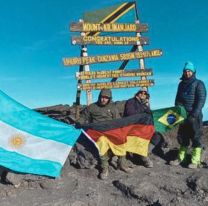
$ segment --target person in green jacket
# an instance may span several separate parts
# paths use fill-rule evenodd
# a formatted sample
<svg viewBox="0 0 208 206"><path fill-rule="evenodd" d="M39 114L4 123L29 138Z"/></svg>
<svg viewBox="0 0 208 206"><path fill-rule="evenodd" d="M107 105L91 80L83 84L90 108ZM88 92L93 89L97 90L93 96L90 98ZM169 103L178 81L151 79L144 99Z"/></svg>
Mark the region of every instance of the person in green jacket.
<svg viewBox="0 0 208 206"><path fill-rule="evenodd" d="M112 101L112 93L110 89L102 89L100 92L97 102L93 103L85 108L81 114L81 116L79 120L79 123L83 124L94 123L111 120L121 118L118 110L116 106ZM109 161L112 156L112 152L110 151L105 154L106 155L100 156L100 163L101 169L99 174L99 178L105 180L103 179L107 179L109 172ZM126 172L131 172L130 168L126 166L126 161L125 156L120 156L122 157L118 157L118 168L123 171Z"/></svg>

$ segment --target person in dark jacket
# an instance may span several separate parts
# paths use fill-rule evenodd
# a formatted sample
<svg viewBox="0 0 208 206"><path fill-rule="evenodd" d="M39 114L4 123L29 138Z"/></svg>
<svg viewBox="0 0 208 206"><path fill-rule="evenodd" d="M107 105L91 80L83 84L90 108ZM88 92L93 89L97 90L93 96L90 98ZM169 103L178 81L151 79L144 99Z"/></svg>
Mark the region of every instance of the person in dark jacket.
<svg viewBox="0 0 208 206"><path fill-rule="evenodd" d="M129 116L133 115L137 113L146 113L151 114L151 112L149 102L149 98L150 96L146 89L140 89L135 95L134 97L128 100L127 101L125 106L124 115L125 116Z"/></svg>
<svg viewBox="0 0 208 206"><path fill-rule="evenodd" d="M94 103L85 108L81 115L81 118L79 119L79 123L83 124L90 123L94 123L111 120L120 118L120 115L118 110L116 106L112 101L112 93L110 89L102 89L100 92L97 102ZM101 168L100 174L99 175L100 179L106 179L108 176L109 171L108 170L109 165L108 162L112 154L110 150L109 152L102 156L100 156ZM127 167L125 157L120 156L122 157L118 157L118 168L123 171L129 173L127 172L131 172L131 168Z"/></svg>
<svg viewBox="0 0 208 206"><path fill-rule="evenodd" d="M176 160L170 162L171 165L177 166L186 161L187 151L191 140L192 144L192 148L191 163L187 166L190 168L197 168L200 164L201 161L202 145L201 139L202 135L202 126L203 122L202 121L203 117L202 113L202 109L205 103L207 94L206 89L204 83L196 78L196 70L192 62L186 62L183 70L183 74L181 78L181 82L179 84L177 92L175 102L175 106L180 105L184 106L187 112L188 117L180 127L178 134L178 139L180 146L178 156Z"/></svg>
<svg viewBox="0 0 208 206"><path fill-rule="evenodd" d="M146 89L140 89L133 98L129 99L126 103L124 112L124 116L130 116L136 114L144 114L142 113L152 114L150 107L149 100L150 96ZM160 141L160 136L155 133L153 136L151 141L149 145L149 153L152 151L156 144L157 145ZM141 158L143 162L145 167L151 168L153 167L153 163L150 159L149 157L145 157L141 156Z"/></svg>

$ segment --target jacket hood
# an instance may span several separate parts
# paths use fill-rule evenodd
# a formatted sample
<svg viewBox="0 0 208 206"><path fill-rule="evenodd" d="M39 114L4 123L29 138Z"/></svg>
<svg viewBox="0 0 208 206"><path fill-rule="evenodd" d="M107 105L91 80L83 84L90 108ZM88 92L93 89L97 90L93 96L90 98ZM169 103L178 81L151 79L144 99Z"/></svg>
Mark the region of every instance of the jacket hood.
<svg viewBox="0 0 208 206"><path fill-rule="evenodd" d="M110 89L102 89L100 92L99 96L102 97L100 96L105 96L110 98L111 100L112 96L112 93Z"/></svg>
<svg viewBox="0 0 208 206"><path fill-rule="evenodd" d="M109 104L112 100L112 91L109 89L102 89L100 92L98 99L98 103L100 103L101 97L104 96L109 97Z"/></svg>

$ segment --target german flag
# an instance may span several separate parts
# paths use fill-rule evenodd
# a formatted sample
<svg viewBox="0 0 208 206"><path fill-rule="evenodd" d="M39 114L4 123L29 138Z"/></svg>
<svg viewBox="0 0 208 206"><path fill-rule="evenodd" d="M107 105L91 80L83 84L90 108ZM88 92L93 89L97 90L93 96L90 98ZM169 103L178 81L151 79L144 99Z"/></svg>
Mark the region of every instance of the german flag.
<svg viewBox="0 0 208 206"><path fill-rule="evenodd" d="M151 139L155 131L154 129L152 116L149 114L138 114L127 117L121 119L117 119L109 121L103 121L103 122L86 125L83 125L82 127L86 136L92 140L96 145L98 149L101 156L105 154L108 150L112 151L114 155L121 156L126 155L126 151L144 156L147 156L148 152L148 146Z"/></svg>

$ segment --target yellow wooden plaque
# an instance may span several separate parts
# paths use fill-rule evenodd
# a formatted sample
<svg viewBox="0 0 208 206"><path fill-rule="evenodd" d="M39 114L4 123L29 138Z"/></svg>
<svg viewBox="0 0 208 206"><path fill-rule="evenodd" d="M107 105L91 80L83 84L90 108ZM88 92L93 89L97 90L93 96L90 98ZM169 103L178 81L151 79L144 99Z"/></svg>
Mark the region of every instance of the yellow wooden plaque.
<svg viewBox="0 0 208 206"><path fill-rule="evenodd" d="M76 74L76 78L79 80L98 79L105 78L111 78L128 77L149 76L153 75L152 69L135 69L133 70L115 70L97 71L89 71L77 72Z"/></svg>
<svg viewBox="0 0 208 206"><path fill-rule="evenodd" d="M162 55L162 51L159 49L155 49L157 50L153 50L141 51L133 52L117 54L106 55L96 56L81 57L63 58L63 62L65 66L80 65L85 65L97 63L103 63L108 62L119 61L135 59L154 57L160 56Z"/></svg>
<svg viewBox="0 0 208 206"><path fill-rule="evenodd" d="M107 82L89 83L82 84L78 84L78 89L85 90L99 90L104 88L108 89L117 88L123 88L140 87L144 87L153 86L154 84L154 80L137 80L133 81L125 81Z"/></svg>
<svg viewBox="0 0 208 206"><path fill-rule="evenodd" d="M127 36L90 36L73 36L72 39L72 44L75 45L145 45L149 44L149 40L147 37Z"/></svg>
<svg viewBox="0 0 208 206"><path fill-rule="evenodd" d="M85 32L144 32L148 31L148 25L146 24L134 24L128 23L130 24L124 23L86 23L78 22L80 23L72 22L70 25L70 30L73 31L78 32L76 31Z"/></svg>

